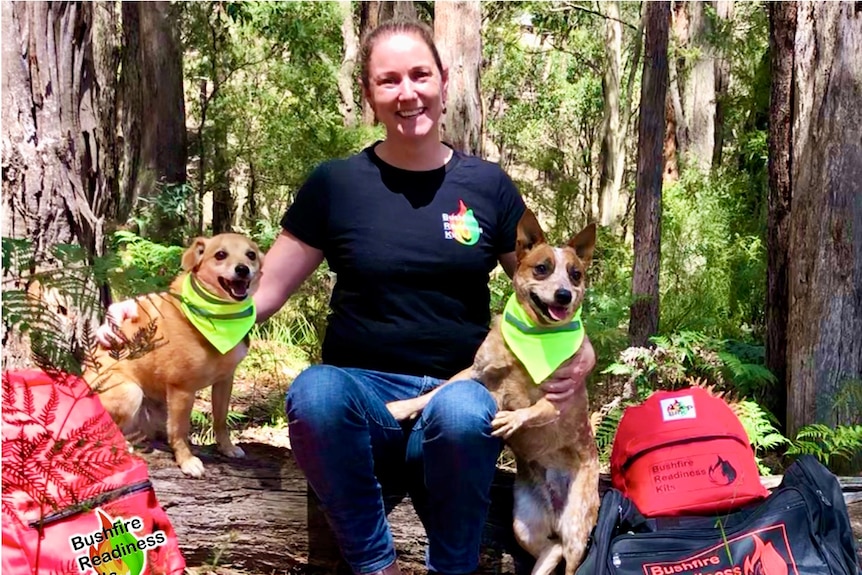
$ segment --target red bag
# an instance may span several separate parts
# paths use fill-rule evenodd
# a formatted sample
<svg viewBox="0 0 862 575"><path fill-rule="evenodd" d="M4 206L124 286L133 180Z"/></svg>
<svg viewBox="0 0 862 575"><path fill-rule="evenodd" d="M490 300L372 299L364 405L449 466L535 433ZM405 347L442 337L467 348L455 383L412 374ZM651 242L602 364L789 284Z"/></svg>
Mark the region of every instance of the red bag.
<svg viewBox="0 0 862 575"><path fill-rule="evenodd" d="M754 454L743 426L727 404L704 389L694 387L671 392L665 391L655 392L640 405L627 408L621 420L613 443L611 459L611 475L613 486L630 498L644 516L713 514L726 512L767 497L769 492L762 486Z"/></svg>
<svg viewBox="0 0 862 575"><path fill-rule="evenodd" d="M85 575L118 573L168 575L183 574L185 562L179 550L175 533L165 512L159 505L148 477L147 462L128 452L123 435L83 380L64 374L49 375L41 370L3 373L2 478L2 570L17 574L40 573Z"/></svg>

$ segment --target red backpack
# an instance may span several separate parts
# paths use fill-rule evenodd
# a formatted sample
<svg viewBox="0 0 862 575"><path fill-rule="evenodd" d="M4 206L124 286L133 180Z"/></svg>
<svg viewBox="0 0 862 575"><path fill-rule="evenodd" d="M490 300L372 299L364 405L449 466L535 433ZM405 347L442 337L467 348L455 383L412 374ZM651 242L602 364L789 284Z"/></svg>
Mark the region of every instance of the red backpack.
<svg viewBox="0 0 862 575"><path fill-rule="evenodd" d="M765 498L769 493L762 485L753 451L746 433L740 421L725 402L702 388L695 387L676 391L657 391L640 405L627 408L621 420L612 446L611 473L613 486L631 499L643 515L650 517L662 515L693 515L722 513Z"/></svg>
<svg viewBox="0 0 862 575"><path fill-rule="evenodd" d="M24 574L105 575L116 573L167 575L181 574L185 567L170 520L158 503L148 476L146 462L128 451L124 437L85 382L76 377L39 371L4 372L2 379L2 569L4 573Z"/></svg>

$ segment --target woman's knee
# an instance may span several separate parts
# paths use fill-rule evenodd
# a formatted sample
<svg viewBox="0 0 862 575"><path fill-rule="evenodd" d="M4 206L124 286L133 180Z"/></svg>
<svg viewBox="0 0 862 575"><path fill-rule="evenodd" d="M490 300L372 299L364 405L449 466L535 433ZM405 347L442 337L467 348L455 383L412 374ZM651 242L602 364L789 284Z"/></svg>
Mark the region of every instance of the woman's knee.
<svg viewBox="0 0 862 575"><path fill-rule="evenodd" d="M316 421L343 417L350 400L350 390L356 384L353 380L345 371L340 368L328 365L314 365L306 369L297 376L288 389L285 402L285 410L290 422L300 419L308 421Z"/></svg>
<svg viewBox="0 0 862 575"><path fill-rule="evenodd" d="M425 410L426 427L435 428L440 432L453 438L460 437L481 435L485 436L490 433L490 426L497 409L494 399L485 387L479 382L472 380L463 380L449 383L438 391Z"/></svg>

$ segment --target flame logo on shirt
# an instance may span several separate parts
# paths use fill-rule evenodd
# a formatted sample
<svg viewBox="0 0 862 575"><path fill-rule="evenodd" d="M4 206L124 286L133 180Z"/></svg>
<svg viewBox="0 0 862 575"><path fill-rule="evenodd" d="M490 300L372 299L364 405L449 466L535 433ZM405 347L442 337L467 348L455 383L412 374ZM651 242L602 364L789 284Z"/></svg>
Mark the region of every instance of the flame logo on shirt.
<svg viewBox="0 0 862 575"><path fill-rule="evenodd" d="M443 221L444 237L447 239L453 239L462 244L470 246L477 243L482 232L477 220L474 215L472 209L467 207L463 201L459 199L459 208L458 212L449 214L443 213Z"/></svg>
<svg viewBox="0 0 862 575"><path fill-rule="evenodd" d="M126 574L131 575L141 575L146 560L144 552L137 548L137 538L129 532L124 531L96 545L90 547L90 556L93 564L93 568L98 575ZM114 520L100 509L96 509L103 528L107 532L113 529L117 531ZM100 562L97 566L98 558L110 558L110 561Z"/></svg>
<svg viewBox="0 0 862 575"><path fill-rule="evenodd" d="M776 549L771 541L765 544L757 535L751 535L755 545L755 548L751 555L745 558L743 569L743 575L788 575L788 569L786 561Z"/></svg>

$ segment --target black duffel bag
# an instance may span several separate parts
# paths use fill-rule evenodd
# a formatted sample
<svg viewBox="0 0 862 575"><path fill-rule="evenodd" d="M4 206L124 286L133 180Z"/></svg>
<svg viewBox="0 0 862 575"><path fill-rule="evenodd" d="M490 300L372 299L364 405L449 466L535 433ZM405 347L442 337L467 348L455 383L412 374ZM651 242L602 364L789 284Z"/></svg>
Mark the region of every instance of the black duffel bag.
<svg viewBox="0 0 862 575"><path fill-rule="evenodd" d="M847 509L837 478L813 457L805 455L788 467L781 484L765 501L725 515L709 517L697 516L644 518L633 503L613 488L603 496L596 527L585 559L575 575L862 575Z"/></svg>

